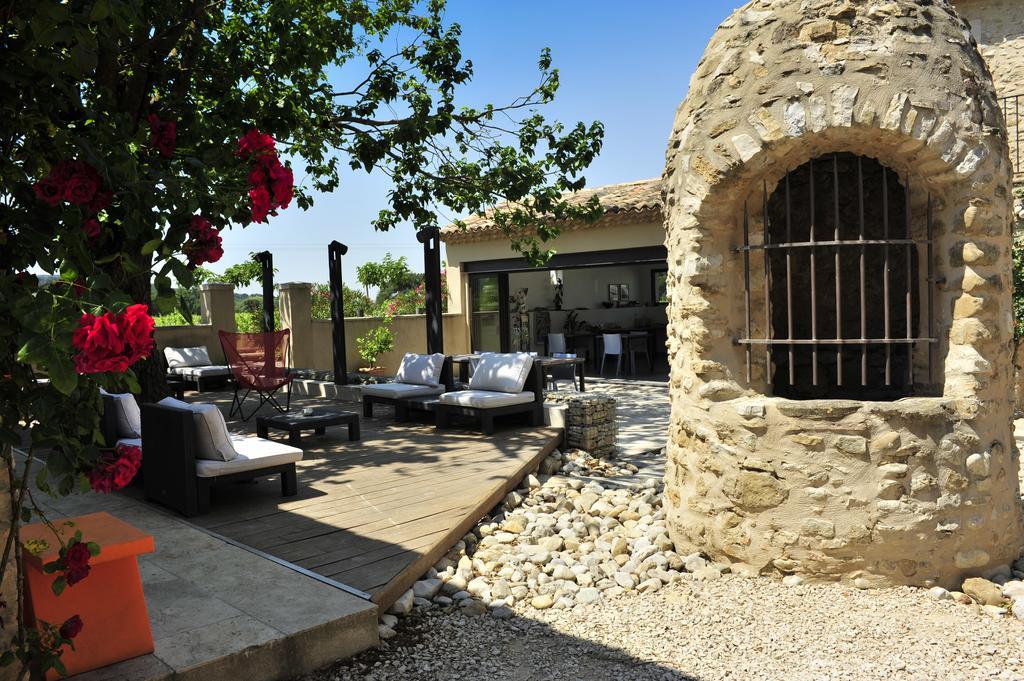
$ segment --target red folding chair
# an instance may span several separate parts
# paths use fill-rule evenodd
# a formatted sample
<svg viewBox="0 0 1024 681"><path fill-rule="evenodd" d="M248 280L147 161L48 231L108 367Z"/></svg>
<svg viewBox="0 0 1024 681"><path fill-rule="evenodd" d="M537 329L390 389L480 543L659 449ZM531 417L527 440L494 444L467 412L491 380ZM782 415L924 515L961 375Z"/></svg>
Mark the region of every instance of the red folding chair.
<svg viewBox="0 0 1024 681"><path fill-rule="evenodd" d="M286 413L290 407L290 390L286 392L286 405L282 408L275 395L279 389L290 384L292 377L285 366L285 356L290 330L286 329L277 332L248 333L235 333L219 331L220 340L235 386L235 391L229 417L233 417L237 411L242 420L247 420L267 403L281 413ZM259 404L247 417L243 414L242 405L252 391L259 396Z"/></svg>

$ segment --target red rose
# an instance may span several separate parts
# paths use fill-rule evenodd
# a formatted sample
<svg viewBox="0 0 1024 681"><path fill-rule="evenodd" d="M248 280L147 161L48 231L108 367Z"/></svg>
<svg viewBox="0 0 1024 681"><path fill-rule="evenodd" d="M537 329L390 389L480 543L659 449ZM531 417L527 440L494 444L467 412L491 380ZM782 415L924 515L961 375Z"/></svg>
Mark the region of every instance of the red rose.
<svg viewBox="0 0 1024 681"><path fill-rule="evenodd" d="M167 157L172 156L176 148L176 122L172 121L163 121L155 114L150 114L147 118L150 126L151 134L151 143L159 152L162 156Z"/></svg>
<svg viewBox="0 0 1024 681"><path fill-rule="evenodd" d="M144 304L136 304L128 307L124 313L118 317L118 321L122 339L130 350L129 363L133 363L144 357L148 357L154 344L154 321L148 312L148 307Z"/></svg>
<svg viewBox="0 0 1024 681"><path fill-rule="evenodd" d="M91 554L86 544L80 542L76 542L67 548L66 554L64 559L65 567L65 576L68 586L72 586L81 581L88 575L91 569L88 562L91 558Z"/></svg>
<svg viewBox="0 0 1024 681"><path fill-rule="evenodd" d="M89 239L94 239L100 235L101 231L100 223L94 218L91 218L84 221L81 225L81 229Z"/></svg>
<svg viewBox="0 0 1024 681"><path fill-rule="evenodd" d="M262 186L258 186L250 189L249 194L252 204L252 219L254 223L267 222L267 216L271 209L271 202L270 195L266 187Z"/></svg>
<svg viewBox="0 0 1024 681"><path fill-rule="evenodd" d="M81 632L84 627L84 624L79 615L75 615L68 619L67 619L59 629L59 633L62 638L66 640L72 640Z"/></svg>
<svg viewBox="0 0 1024 681"><path fill-rule="evenodd" d="M141 464L141 449L136 446L124 445L118 445L115 455L105 455L89 473L90 486L95 491L101 493L107 493L121 489L128 485L137 473Z"/></svg>
<svg viewBox="0 0 1024 681"><path fill-rule="evenodd" d="M270 177L274 203L280 208L287 208L293 196L293 175L291 169L279 163L274 167L270 169Z"/></svg>
<svg viewBox="0 0 1024 681"><path fill-rule="evenodd" d="M188 257L190 266L195 267L207 263L211 263L219 261L223 255L222 238L219 231L206 219L201 216L194 216L188 230L190 238L183 247L183 253Z"/></svg>
<svg viewBox="0 0 1024 681"><path fill-rule="evenodd" d="M51 175L50 175L36 182L33 186L34 191L37 197L53 207L59 204L63 197L64 193L65 183Z"/></svg>
<svg viewBox="0 0 1024 681"><path fill-rule="evenodd" d="M92 199L88 204L88 208L91 212L96 213L100 212L108 207L112 198L112 193L108 190L104 189L96 192Z"/></svg>
<svg viewBox="0 0 1024 681"><path fill-rule="evenodd" d="M272 137L268 134L260 133L257 129L253 128L244 134L239 140L236 155L243 158L249 158L253 156L258 156L270 153L274 153L275 143Z"/></svg>
<svg viewBox="0 0 1024 681"><path fill-rule="evenodd" d="M97 171L87 164L81 162L76 171L68 180L64 188L64 199L74 205L88 205L94 198L97 192L101 187L102 181Z"/></svg>

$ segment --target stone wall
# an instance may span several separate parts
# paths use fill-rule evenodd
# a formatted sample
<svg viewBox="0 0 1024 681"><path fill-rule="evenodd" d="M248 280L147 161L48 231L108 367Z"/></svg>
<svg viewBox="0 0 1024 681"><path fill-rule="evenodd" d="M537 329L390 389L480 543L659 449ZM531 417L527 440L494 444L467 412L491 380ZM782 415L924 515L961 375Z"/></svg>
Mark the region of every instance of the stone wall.
<svg viewBox="0 0 1024 681"><path fill-rule="evenodd" d="M568 448L577 448L599 457L607 456L614 453L617 439L616 424L616 402L615 398L593 393L570 393L550 392L545 394L545 404L566 404L565 425L566 444Z"/></svg>
<svg viewBox="0 0 1024 681"><path fill-rule="evenodd" d="M797 573L869 586L900 583L958 585L964 576L989 574L1018 556L1024 539L1017 475L1019 464L1011 429L1010 171L1007 142L991 80L965 25L946 2L927 0L881 2L758 0L743 6L721 25L691 81L688 97L678 110L668 150L665 176L667 245L669 252L671 390L673 401L666 479L666 509L679 551L701 550L741 571ZM930 396L887 402L787 400L774 396L763 354L755 357L749 382L745 375L745 350L732 341L744 334L743 259L731 249L741 243L745 201L752 233L763 233L762 199L792 170L814 158L847 152L875 159L914 187L910 204L915 239L922 239L930 194L934 215L936 369L929 377L926 351L915 355L916 391ZM763 309L754 304L753 337L766 336Z"/></svg>

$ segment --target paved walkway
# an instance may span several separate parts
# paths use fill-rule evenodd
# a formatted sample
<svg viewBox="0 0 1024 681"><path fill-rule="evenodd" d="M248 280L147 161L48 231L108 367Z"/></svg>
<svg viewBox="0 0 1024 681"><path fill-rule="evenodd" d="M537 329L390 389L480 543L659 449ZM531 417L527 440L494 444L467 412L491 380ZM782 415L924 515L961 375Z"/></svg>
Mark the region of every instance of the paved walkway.
<svg viewBox="0 0 1024 681"><path fill-rule="evenodd" d="M122 494L102 495L89 492L55 500L37 491L35 497L52 521L104 510L154 536L156 552L140 556L139 563L156 652L74 677L83 681L189 681L205 679L243 679L253 681L286 678L301 669L310 670L378 644L375 605L204 532L183 519Z"/></svg>
<svg viewBox="0 0 1024 681"><path fill-rule="evenodd" d="M665 460L663 450L667 443L670 412L671 406L667 382L648 382L606 379L594 379L587 382L587 391L606 394L616 398L618 427L617 438L619 459L639 466L638 476L660 479L664 478Z"/></svg>

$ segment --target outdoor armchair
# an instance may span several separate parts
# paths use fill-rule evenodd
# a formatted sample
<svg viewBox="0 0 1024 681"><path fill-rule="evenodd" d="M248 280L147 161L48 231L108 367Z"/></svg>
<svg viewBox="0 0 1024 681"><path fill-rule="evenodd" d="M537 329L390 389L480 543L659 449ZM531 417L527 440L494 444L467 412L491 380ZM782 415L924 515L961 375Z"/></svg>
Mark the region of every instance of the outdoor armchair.
<svg viewBox="0 0 1024 681"><path fill-rule="evenodd" d="M437 428L444 428L452 415L469 416L480 420L483 432L488 435L494 433L494 417L519 413L528 413L530 425L536 426L543 423L543 395L544 381L543 368L536 364L529 353L490 353L481 357L470 381L468 390L446 392L440 396L434 408Z"/></svg>
<svg viewBox="0 0 1024 681"><path fill-rule="evenodd" d="M421 405L426 401L452 389L453 383L452 359L440 353L430 354L405 353L394 381L390 383L362 385L363 413L364 417L373 418L373 404L388 404L394 407L396 420L400 421L408 419L410 408Z"/></svg>
<svg viewBox="0 0 1024 681"><path fill-rule="evenodd" d="M235 389L229 416L233 417L237 413L243 420L247 420L267 403L281 413L286 413L290 407L290 390L286 390L286 405L282 408L275 395L280 389L290 385L293 377L286 368L284 359L290 333L288 329L278 331L258 333L234 333L222 331L218 332L223 350L227 359ZM246 416L243 412L243 405L247 397L255 391L260 403Z"/></svg>

